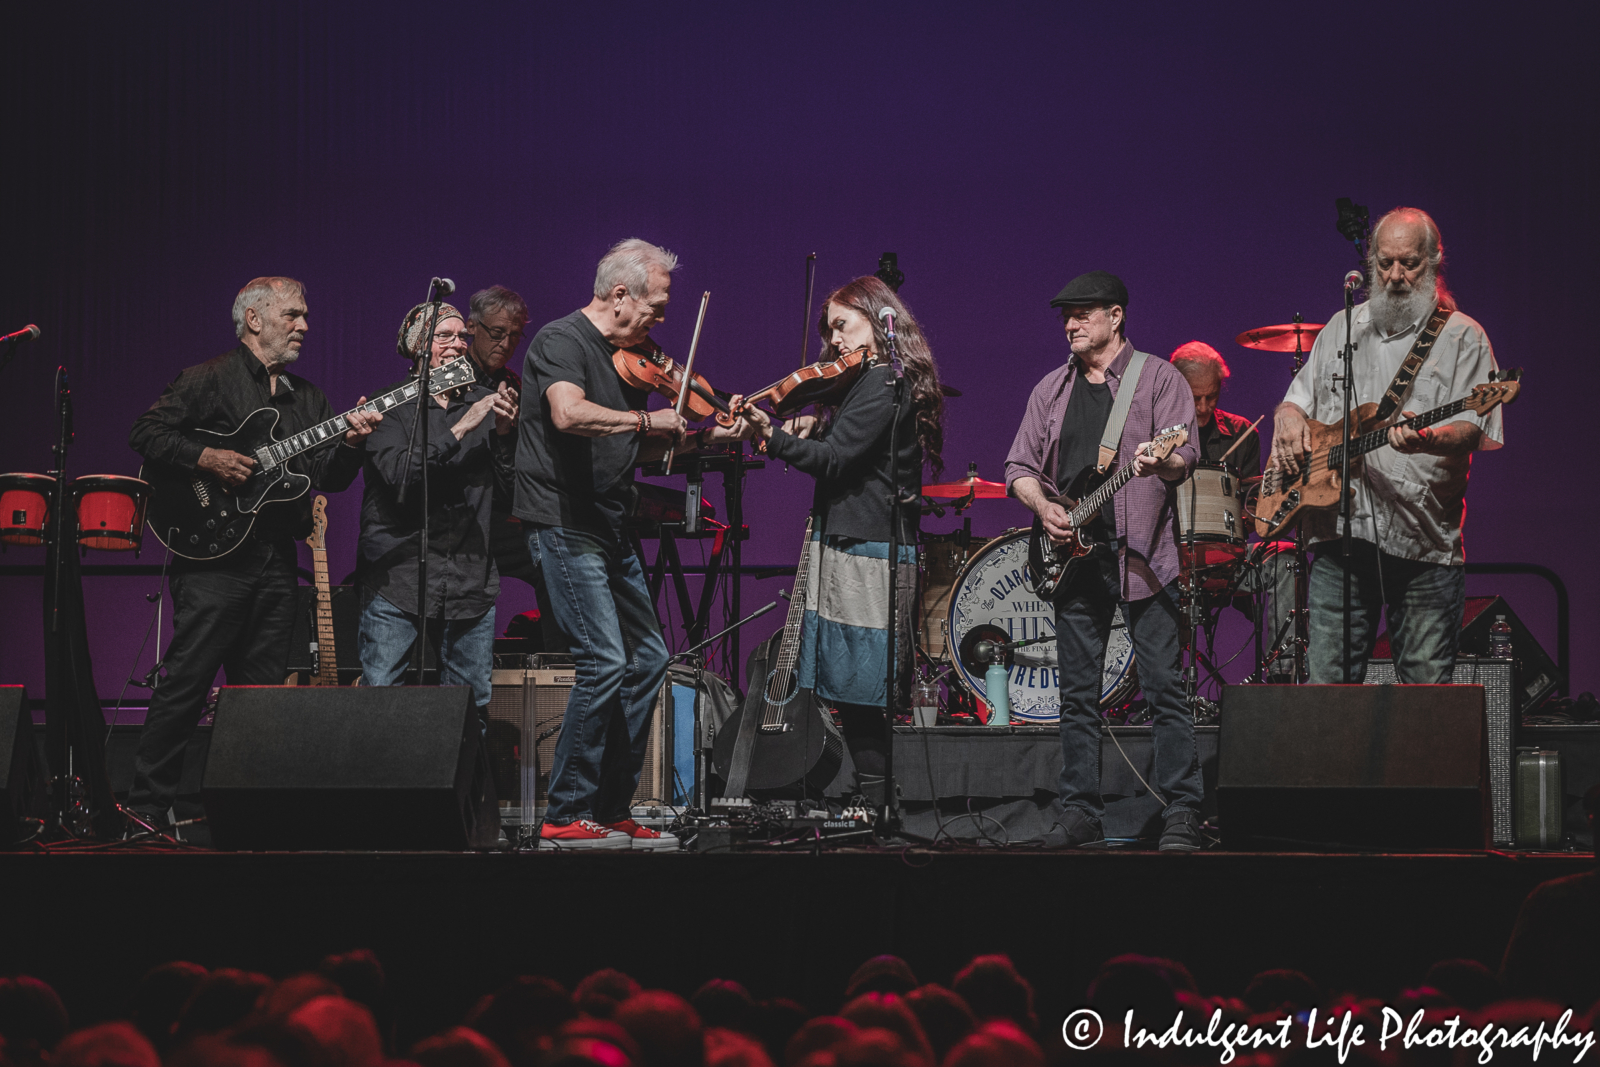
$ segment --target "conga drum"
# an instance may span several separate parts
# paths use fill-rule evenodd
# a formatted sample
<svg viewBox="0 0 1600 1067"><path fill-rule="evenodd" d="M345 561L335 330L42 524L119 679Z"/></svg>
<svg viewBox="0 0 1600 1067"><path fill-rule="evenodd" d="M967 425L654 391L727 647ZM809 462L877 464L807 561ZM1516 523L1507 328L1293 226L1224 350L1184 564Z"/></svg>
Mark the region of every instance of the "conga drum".
<svg viewBox="0 0 1600 1067"><path fill-rule="evenodd" d="M84 547L110 551L136 551L141 547L145 510L149 495L149 484L138 478L114 475L87 475L76 478L72 484L72 494L77 516L77 542Z"/></svg>
<svg viewBox="0 0 1600 1067"><path fill-rule="evenodd" d="M0 474L0 543L32 546L44 544L47 539L50 500L57 480L52 476L31 473Z"/></svg>

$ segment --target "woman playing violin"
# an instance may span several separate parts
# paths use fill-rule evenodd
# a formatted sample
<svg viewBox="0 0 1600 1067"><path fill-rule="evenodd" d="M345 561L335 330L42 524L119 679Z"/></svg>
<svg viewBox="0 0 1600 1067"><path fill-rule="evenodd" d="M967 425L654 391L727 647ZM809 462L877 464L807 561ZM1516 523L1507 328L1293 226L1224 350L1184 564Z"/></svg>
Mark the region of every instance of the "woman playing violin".
<svg viewBox="0 0 1600 1067"><path fill-rule="evenodd" d="M898 597L899 662L907 678L913 666L911 633L916 601L916 544L924 462L937 477L941 469L943 401L934 360L915 318L882 280L867 275L829 294L817 328L826 346L822 361L865 349L863 370L824 417L802 416L778 426L760 409L733 404L766 440L769 455L815 477L812 559L799 672L800 684L839 710L845 737L856 767L858 789L874 807L883 801L887 655L888 553L890 534L890 432L896 376L886 357L889 345L878 313L886 306L895 311L897 347L905 377L897 438L899 552Z"/></svg>

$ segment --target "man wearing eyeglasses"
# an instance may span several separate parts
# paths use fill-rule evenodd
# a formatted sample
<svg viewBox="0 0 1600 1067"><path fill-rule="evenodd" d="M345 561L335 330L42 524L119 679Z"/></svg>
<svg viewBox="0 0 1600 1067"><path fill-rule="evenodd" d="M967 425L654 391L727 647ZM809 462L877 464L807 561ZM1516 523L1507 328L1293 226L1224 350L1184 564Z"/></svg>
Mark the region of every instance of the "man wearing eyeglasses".
<svg viewBox="0 0 1600 1067"><path fill-rule="evenodd" d="M477 382L467 388L424 400L429 439L425 463L413 428L419 415L415 403L393 409L370 439L366 454L358 568L361 602L358 646L366 685L394 685L403 679L416 637L419 579L417 561L422 515L421 481L426 473L428 490L428 639L434 650L441 684L471 686L480 715L486 718L491 691L498 572L488 548L492 498L510 490L515 447L516 399L507 385ZM445 303L439 309L428 358L435 369L467 353L471 338L462 314ZM401 355L420 363L427 344L431 304L414 307L402 323L397 345Z"/></svg>
<svg viewBox="0 0 1600 1067"><path fill-rule="evenodd" d="M1198 457L1194 397L1183 375L1166 360L1138 353L1126 337L1127 288L1116 275L1098 270L1075 278L1051 302L1061 313L1072 356L1034 388L1006 464L1008 490L1038 515L1049 538L1060 544L1074 535L1068 512L1052 499L1096 470L1101 442L1120 391L1134 378L1130 406L1107 471L1128 464L1136 474L1085 527L1093 548L1058 592L1055 605L1061 695L1060 726L1064 762L1058 792L1064 812L1059 821L1070 847L1104 845L1104 805L1100 787L1101 723L1099 704L1105 650L1114 615L1120 608L1133 643L1143 694L1154 716L1151 792L1163 805L1162 851L1195 851L1201 847L1198 813L1203 794L1190 710L1186 705L1179 654L1178 557L1174 523L1175 487ZM1181 424L1188 427L1188 441L1157 462L1141 452L1159 430Z"/></svg>

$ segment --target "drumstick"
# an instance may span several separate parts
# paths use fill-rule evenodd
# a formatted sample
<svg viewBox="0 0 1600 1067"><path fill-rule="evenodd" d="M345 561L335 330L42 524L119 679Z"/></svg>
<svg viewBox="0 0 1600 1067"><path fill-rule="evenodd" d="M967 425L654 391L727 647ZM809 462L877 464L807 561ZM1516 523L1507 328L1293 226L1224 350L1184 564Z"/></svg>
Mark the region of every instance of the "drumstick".
<svg viewBox="0 0 1600 1067"><path fill-rule="evenodd" d="M1264 413L1247 431L1245 435L1240 435L1233 445L1223 455L1218 461L1219 464L1223 463L1243 442L1246 436L1251 432L1255 431L1258 426L1265 417Z"/></svg>

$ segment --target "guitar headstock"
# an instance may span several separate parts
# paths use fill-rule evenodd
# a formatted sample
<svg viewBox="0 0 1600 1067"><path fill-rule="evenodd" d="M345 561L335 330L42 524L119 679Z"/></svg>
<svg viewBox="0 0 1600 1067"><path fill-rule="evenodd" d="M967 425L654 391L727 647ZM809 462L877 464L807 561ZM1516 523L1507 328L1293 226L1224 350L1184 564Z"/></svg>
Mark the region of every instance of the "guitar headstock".
<svg viewBox="0 0 1600 1067"><path fill-rule="evenodd" d="M325 551L325 536L327 527L326 506L326 497L318 494L313 501L312 514L312 530L306 539L306 546L316 551Z"/></svg>
<svg viewBox="0 0 1600 1067"><path fill-rule="evenodd" d="M1499 372L1495 380L1473 387L1469 396L1463 402L1463 407L1480 415L1485 415L1498 405L1512 403L1520 393L1520 380L1523 372L1521 368L1510 368Z"/></svg>
<svg viewBox="0 0 1600 1067"><path fill-rule="evenodd" d="M429 395L437 395L473 384L477 380L471 359L467 356L460 356L432 370L429 376Z"/></svg>
<svg viewBox="0 0 1600 1067"><path fill-rule="evenodd" d="M1168 457L1174 450L1188 441L1188 430L1186 425L1178 424L1159 431L1152 439L1146 452L1153 458L1159 461Z"/></svg>

